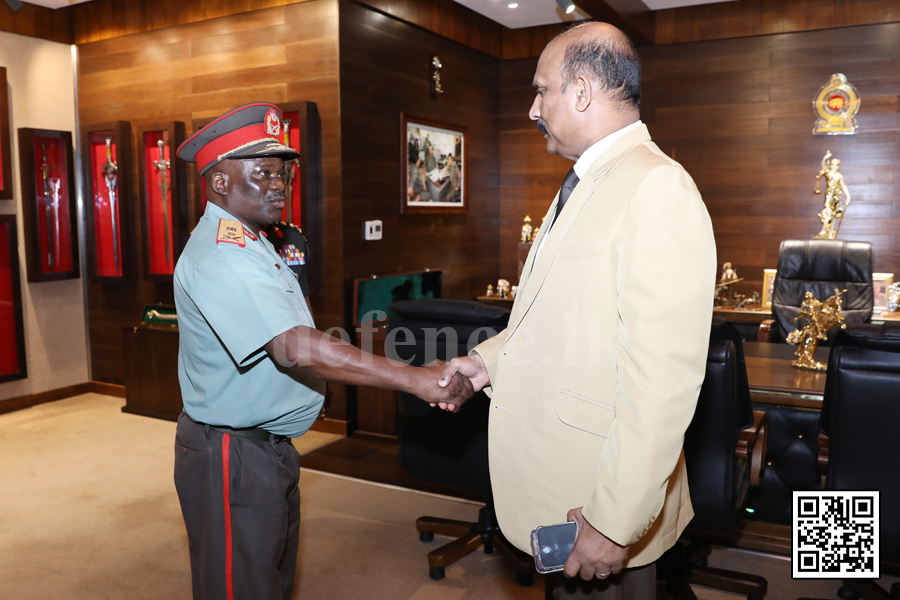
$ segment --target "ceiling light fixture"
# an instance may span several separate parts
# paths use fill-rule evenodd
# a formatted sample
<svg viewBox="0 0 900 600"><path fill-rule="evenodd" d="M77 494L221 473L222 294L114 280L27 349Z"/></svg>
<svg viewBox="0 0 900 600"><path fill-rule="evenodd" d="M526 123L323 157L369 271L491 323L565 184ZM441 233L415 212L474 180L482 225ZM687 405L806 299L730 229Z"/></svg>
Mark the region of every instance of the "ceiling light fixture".
<svg viewBox="0 0 900 600"><path fill-rule="evenodd" d="M518 3L510 3L509 5L508 3L508 8L513 9L517 8L518 7Z"/></svg>
<svg viewBox="0 0 900 600"><path fill-rule="evenodd" d="M557 4L564 10L566 14L570 14L576 9L576 5L570 0L556 0Z"/></svg>

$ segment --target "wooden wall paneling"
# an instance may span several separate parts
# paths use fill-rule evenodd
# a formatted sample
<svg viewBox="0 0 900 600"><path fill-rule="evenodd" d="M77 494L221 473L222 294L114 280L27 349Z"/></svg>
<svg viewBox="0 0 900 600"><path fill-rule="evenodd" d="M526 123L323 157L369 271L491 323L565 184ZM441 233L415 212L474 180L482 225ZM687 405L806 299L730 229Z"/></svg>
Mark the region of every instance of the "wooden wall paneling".
<svg viewBox="0 0 900 600"><path fill-rule="evenodd" d="M344 236L344 276L347 287L353 278L432 268L444 270L443 297L474 299L497 274L498 247L496 231L499 213L498 190L499 157L496 79L498 75L497 61L477 52L345 0L341 5L341 99ZM463 214L401 215L397 200L401 190L401 148L406 146L399 134L401 113L410 113L467 126L469 133L468 159L469 213ZM430 94L430 60L433 53L441 57L444 94L434 99ZM364 220L382 219L385 239L379 242L365 242L362 233ZM347 322L351 322L348 301Z"/></svg>
<svg viewBox="0 0 900 600"><path fill-rule="evenodd" d="M640 0L579 0L578 6L589 14L595 20L609 23L621 29L632 41L637 46L653 45L655 41L656 13L652 11Z"/></svg>
<svg viewBox="0 0 900 600"><path fill-rule="evenodd" d="M215 2L198 2L185 4L182 0L156 0L151 6L143 2L122 3L115 0L94 0L89 3L75 5L56 11L55 17L61 25L68 28L68 43L82 44L125 37L134 34L154 32L156 40L166 40L174 27L196 25L202 27L194 33L205 38L211 37L202 25L224 17L242 15L245 22L233 24L240 30L248 32L247 37L266 36L261 32L257 34L252 32L261 28L258 19L269 17L259 14L268 11L280 11L284 14L300 4L314 0L219 0ZM501 25L451 0L357 0L362 4L376 10L499 58L501 54ZM290 28L280 27L280 32L270 30L269 34L302 37L307 37L302 31L296 32ZM212 40L204 46L207 53L215 53L216 40ZM5 24L0 12L0 29ZM303 22L294 26L303 28Z"/></svg>
<svg viewBox="0 0 900 600"><path fill-rule="evenodd" d="M260 10L221 17L84 44L79 47L79 109L82 123L127 119L154 122L179 121L192 124L195 132L199 121L206 122L241 104L259 100L279 103L308 100L317 103L321 117L323 176L322 180L323 248L319 253L322 280L313 301L317 324L323 328L343 324L343 292L340 263L340 140L338 71L335 57L328 68L313 68L302 48L319 53L319 59L338 56L337 0L315 0ZM119 384L124 383L121 328L137 324L145 304L173 304L172 283L142 281L126 290L90 283L88 295L92 366L95 380ZM192 226L199 217L193 192L188 216ZM253 79L251 69L266 69L267 80ZM293 36L274 34L281 30L301 33ZM196 177L194 164L186 168ZM121 10L134 11L129 4Z"/></svg>
<svg viewBox="0 0 900 600"><path fill-rule="evenodd" d="M74 43L73 26L69 15L63 12L25 2L19 11L13 11L4 1L0 6L0 31L5 31L16 34L67 44Z"/></svg>
<svg viewBox="0 0 900 600"><path fill-rule="evenodd" d="M740 2L722 2L656 11L656 44L670 44L805 31L865 25L900 21L900 4L893 0L808 0L801 2L790 0L744 0Z"/></svg>
<svg viewBox="0 0 900 600"><path fill-rule="evenodd" d="M513 29L504 27L502 31L502 60L508 60L539 57L544 48L552 39L573 25L569 23L560 23L533 27Z"/></svg>
<svg viewBox="0 0 900 600"><path fill-rule="evenodd" d="M537 58L503 61L500 68L500 134L501 178L500 201L501 217L499 231L500 271L498 276L517 283L518 245L523 220L526 215L531 217L533 226L539 226L572 163L546 151L546 141L527 115L535 96L532 81L537 64Z"/></svg>
<svg viewBox="0 0 900 600"><path fill-rule="evenodd" d="M779 243L784 239L813 237L821 226L816 216L824 199L812 193L822 157L829 148L842 162L842 169L853 198L840 231L840 239L868 241L874 245L876 272L900 272L900 261L892 242L898 223L893 203L900 189L896 171L900 158L898 139L898 60L900 53L900 24L892 24L704 42L641 49L644 74L644 114L654 139L662 150L683 164L696 182L711 215L717 239L718 262L731 261L745 281L736 285L739 293L749 294L762 288L762 269L776 267ZM812 136L814 118L811 106L813 96L833 72L844 72L861 93L860 132L853 136Z"/></svg>

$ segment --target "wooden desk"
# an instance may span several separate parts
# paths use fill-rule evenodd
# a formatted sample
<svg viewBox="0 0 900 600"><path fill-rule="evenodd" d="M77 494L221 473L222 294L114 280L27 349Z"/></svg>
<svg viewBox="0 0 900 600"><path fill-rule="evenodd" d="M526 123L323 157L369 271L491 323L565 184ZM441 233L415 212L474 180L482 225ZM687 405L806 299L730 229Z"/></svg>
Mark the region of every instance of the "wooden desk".
<svg viewBox="0 0 900 600"><path fill-rule="evenodd" d="M743 345L748 378L752 400L757 403L812 409L821 409L825 386L826 373L795 368L791 366L791 361L795 359L796 346L786 344L746 342ZM814 359L827 364L830 351L829 347L818 347Z"/></svg>
<svg viewBox="0 0 900 600"><path fill-rule="evenodd" d="M767 319L772 319L772 314L771 309L738 309L722 307L715 307L713 315L735 323L749 323L758 324Z"/></svg>
<svg viewBox="0 0 900 600"><path fill-rule="evenodd" d="M488 305L497 306L503 307L511 310L515 299L509 298L500 298L496 296L478 296L476 299L477 301Z"/></svg>
<svg viewBox="0 0 900 600"><path fill-rule="evenodd" d="M889 312L885 310L878 314L873 316L873 321L900 321L900 311L894 312Z"/></svg>

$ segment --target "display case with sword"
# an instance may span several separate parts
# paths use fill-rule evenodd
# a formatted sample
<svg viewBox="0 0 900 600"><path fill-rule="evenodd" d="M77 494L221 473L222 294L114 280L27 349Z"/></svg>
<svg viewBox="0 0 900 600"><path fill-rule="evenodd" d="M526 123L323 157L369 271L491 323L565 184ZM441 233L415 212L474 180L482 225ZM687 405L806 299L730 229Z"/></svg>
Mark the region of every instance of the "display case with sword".
<svg viewBox="0 0 900 600"><path fill-rule="evenodd" d="M166 261L167 267L171 267L171 254L170 241L169 218L169 183L168 174L170 167L170 161L165 158L165 142L158 139L159 159L153 162L155 169L160 173L159 182L161 197Z"/></svg>
<svg viewBox="0 0 900 600"><path fill-rule="evenodd" d="M112 232L114 261L116 274L119 270L119 246L117 216L117 166L112 158L112 137L105 137L107 159L102 169L108 190L110 208Z"/></svg>
<svg viewBox="0 0 900 600"><path fill-rule="evenodd" d="M292 159L285 164L286 169L285 188L285 222L292 224L293 222L292 210L293 206L293 190L297 175L299 171L299 161L296 159ZM284 145L290 147L290 128L291 120L286 118L283 122L284 134Z"/></svg>
<svg viewBox="0 0 900 600"><path fill-rule="evenodd" d="M41 168L43 183L44 206L46 218L46 234L48 254L48 268L54 269L54 242L52 222L53 223L50 176L50 169L47 158L47 150L46 143L42 143L42 163Z"/></svg>

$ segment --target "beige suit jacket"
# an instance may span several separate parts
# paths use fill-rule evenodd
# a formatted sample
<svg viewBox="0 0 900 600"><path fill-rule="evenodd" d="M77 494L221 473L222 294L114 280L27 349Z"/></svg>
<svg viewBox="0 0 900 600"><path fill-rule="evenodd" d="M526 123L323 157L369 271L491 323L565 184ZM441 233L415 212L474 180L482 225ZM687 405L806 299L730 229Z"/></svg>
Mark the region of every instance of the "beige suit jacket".
<svg viewBox="0 0 900 600"><path fill-rule="evenodd" d="M691 420L705 372L716 272L716 249L709 215L689 174L654 145L644 125L615 141L596 161L574 189L557 222L549 228L556 206L555 200L527 259L507 330L474 349L483 358L490 375L489 459L494 499L501 530L515 546L531 554L530 533L535 526L565 522L568 509L583 506L583 515L595 528L619 544L632 546L626 566L637 567L653 561L672 545L693 516L682 450L684 434ZM546 236L538 259L534 254Z"/></svg>

